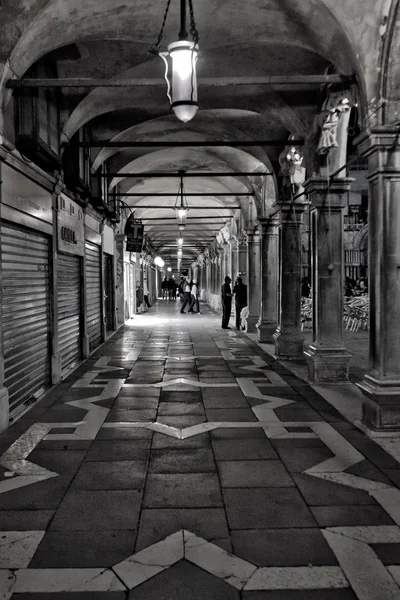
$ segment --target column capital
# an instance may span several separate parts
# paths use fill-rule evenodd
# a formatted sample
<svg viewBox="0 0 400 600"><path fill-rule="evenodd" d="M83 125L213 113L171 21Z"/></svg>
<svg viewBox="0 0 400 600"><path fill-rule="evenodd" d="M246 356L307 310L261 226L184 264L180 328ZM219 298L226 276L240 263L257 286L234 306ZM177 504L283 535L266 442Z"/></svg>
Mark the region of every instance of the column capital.
<svg viewBox="0 0 400 600"><path fill-rule="evenodd" d="M400 150L400 144L399 140L400 132L400 126L396 125L397 126L379 126L373 127L362 132L358 135L354 141L354 144L358 146L359 154L362 156L366 156L378 147L383 149Z"/></svg>
<svg viewBox="0 0 400 600"><path fill-rule="evenodd" d="M308 194L310 200L311 208L317 208L334 210L344 208L346 204L344 195L350 190L352 183L356 180L353 178L336 178L329 180L327 178L313 177L306 181L304 185L306 193Z"/></svg>
<svg viewBox="0 0 400 600"><path fill-rule="evenodd" d="M259 226L261 230L261 234L264 235L273 234L277 234L280 220L279 219L279 214L275 214L268 218L262 218L258 219Z"/></svg>
<svg viewBox="0 0 400 600"><path fill-rule="evenodd" d="M400 133L400 126L394 127L376 127L366 131L361 134L355 140L358 145L358 149L359 155L368 158L368 172L367 179L371 180L381 176L394 176L398 177L400 173L400 143L399 139Z"/></svg>

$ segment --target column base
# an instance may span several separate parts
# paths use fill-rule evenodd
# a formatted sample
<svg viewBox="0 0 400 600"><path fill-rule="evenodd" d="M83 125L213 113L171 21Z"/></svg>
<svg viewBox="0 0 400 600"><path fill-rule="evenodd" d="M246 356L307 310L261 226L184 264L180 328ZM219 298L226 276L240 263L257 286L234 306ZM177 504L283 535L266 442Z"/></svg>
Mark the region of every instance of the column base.
<svg viewBox="0 0 400 600"><path fill-rule="evenodd" d="M363 414L362 419L365 424L372 429L384 431L400 431L400 381L383 381L375 378L371 375L366 374L362 382L357 384L363 394Z"/></svg>
<svg viewBox="0 0 400 600"><path fill-rule="evenodd" d="M309 379L313 382L331 382L348 381L349 369L349 364L352 355L344 349L336 348L320 348L310 345L304 352L308 366L308 373Z"/></svg>
<svg viewBox="0 0 400 600"><path fill-rule="evenodd" d="M274 323L269 322L265 321L259 321L256 325L258 332L258 341L264 343L274 343L274 339L273 337L276 331L276 326L277 328L276 322Z"/></svg>
<svg viewBox="0 0 400 600"><path fill-rule="evenodd" d="M7 388L3 387L0 390L0 433L5 430L9 427L9 396Z"/></svg>
<svg viewBox="0 0 400 600"><path fill-rule="evenodd" d="M292 333L288 332L282 333L279 327L278 328L273 335L275 342L275 353L276 357L284 359L292 359L301 357L303 353L303 349L304 337L300 335L297 331Z"/></svg>
<svg viewBox="0 0 400 600"><path fill-rule="evenodd" d="M257 331L257 326L259 318L259 317L250 316L246 319L247 321L247 333L256 333Z"/></svg>

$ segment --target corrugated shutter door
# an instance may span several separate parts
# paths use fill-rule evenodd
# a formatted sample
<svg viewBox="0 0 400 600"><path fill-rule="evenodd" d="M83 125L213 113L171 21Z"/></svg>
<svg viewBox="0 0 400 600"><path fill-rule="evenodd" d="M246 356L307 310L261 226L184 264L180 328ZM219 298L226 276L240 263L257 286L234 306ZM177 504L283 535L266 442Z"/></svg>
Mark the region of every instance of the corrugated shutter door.
<svg viewBox="0 0 400 600"><path fill-rule="evenodd" d="M85 245L86 251L86 303L87 325L87 333L89 337L89 349L92 350L101 344L101 333L102 329L101 316L101 270L100 247L87 241Z"/></svg>
<svg viewBox="0 0 400 600"><path fill-rule="evenodd" d="M12 226L2 225L1 230L3 314L3 331L5 383L9 393L10 411L12 413L34 395L40 395L51 383L50 356L50 288L49 257L50 242L48 238L36 232L21 229Z"/></svg>
<svg viewBox="0 0 400 600"><path fill-rule="evenodd" d="M61 358L61 371L63 376L77 364L81 357L81 342L80 329L81 307L81 261L80 257L64 254L58 254L58 269L57 273L58 287L57 299L58 301L58 322L59 344L59 351Z"/></svg>

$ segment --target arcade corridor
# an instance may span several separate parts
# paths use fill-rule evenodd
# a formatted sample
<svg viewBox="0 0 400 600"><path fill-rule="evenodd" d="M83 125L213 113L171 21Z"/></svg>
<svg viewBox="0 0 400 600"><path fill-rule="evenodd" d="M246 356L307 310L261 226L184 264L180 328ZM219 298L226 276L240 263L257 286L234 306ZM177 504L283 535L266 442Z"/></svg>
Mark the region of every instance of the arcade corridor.
<svg viewBox="0 0 400 600"><path fill-rule="evenodd" d="M371 439L340 416L315 390L272 358L245 334L221 329L220 319L203 303L201 315L180 315L179 304L160 301L147 313L127 322L78 369L0 436L0 599L28 600L117 600L127 598L138 600L396 600L400 599L400 464Z"/></svg>

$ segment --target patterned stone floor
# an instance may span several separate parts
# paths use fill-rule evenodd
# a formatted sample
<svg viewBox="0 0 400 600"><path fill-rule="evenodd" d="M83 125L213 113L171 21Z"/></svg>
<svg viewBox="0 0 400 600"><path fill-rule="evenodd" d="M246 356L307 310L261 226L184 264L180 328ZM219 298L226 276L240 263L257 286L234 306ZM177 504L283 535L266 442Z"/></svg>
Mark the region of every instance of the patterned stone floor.
<svg viewBox="0 0 400 600"><path fill-rule="evenodd" d="M156 600L400 600L400 464L373 441L342 418L318 393L263 351L255 342L234 330L221 330L219 318L203 306L203 315L179 315L179 304L162 302L118 331L91 359L0 436L0 599L58 600Z"/></svg>

